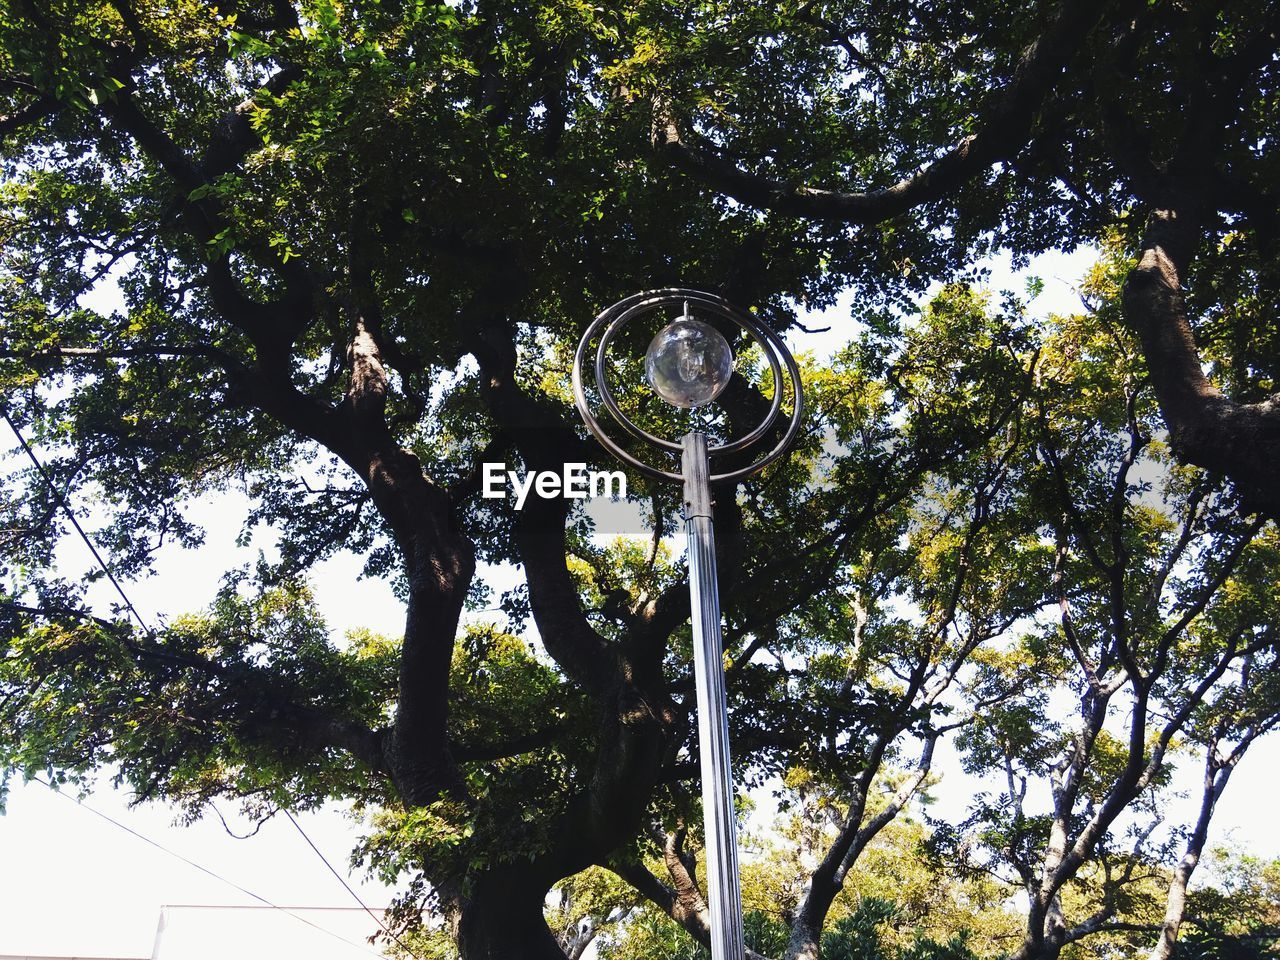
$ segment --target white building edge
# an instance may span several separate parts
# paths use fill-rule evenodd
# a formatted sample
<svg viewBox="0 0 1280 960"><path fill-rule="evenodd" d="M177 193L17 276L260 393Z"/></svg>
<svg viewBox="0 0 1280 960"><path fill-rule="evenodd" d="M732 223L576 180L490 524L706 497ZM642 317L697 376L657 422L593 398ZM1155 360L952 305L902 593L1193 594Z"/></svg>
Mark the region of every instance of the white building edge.
<svg viewBox="0 0 1280 960"><path fill-rule="evenodd" d="M311 960L380 960L386 956L380 944L370 944L370 938L379 928L378 921L360 907L344 908L194 905L163 905L161 911L151 957L60 956L29 954L0 954L0 960L228 960L278 960L282 957L304 956Z"/></svg>

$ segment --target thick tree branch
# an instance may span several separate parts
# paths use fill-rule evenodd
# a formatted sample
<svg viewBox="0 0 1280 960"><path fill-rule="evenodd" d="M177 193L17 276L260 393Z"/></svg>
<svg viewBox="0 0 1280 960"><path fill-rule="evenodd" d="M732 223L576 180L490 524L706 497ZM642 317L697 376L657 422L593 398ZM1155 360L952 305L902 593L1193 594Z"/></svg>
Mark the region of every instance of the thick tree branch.
<svg viewBox="0 0 1280 960"><path fill-rule="evenodd" d="M898 730L893 730L879 736L852 796L849 813L841 830L812 874L791 926L785 960L818 960L822 930L831 906L843 886L845 877L865 848L899 813L923 783L931 767L935 746L939 735L935 732L926 738L915 772L882 809L868 820L865 815L869 790L891 740L897 737Z"/></svg>
<svg viewBox="0 0 1280 960"><path fill-rule="evenodd" d="M60 103L53 97L41 96L33 102L8 115L0 116L0 140L16 132L24 127L53 115L59 109Z"/></svg>
<svg viewBox="0 0 1280 960"><path fill-rule="evenodd" d="M321 707L291 699L275 679L247 663L222 663L194 653L172 649L158 637L134 635L122 625L70 607L33 606L8 600L0 600L0 608L29 617L54 622L67 619L93 625L132 654L140 666L164 667L196 673L222 681L221 688L235 696L244 695L255 703L265 697L273 723L321 746L335 747L349 753L377 773L388 773L382 750L380 733L358 722L333 715ZM250 713L261 713L258 706Z"/></svg>
<svg viewBox="0 0 1280 960"><path fill-rule="evenodd" d="M470 745L456 744L451 748L454 758L458 763L475 762L486 762L526 754L553 745L564 733L566 728L564 724L554 724L544 729L536 731L503 742Z"/></svg>
<svg viewBox="0 0 1280 960"><path fill-rule="evenodd" d="M569 501L532 497L515 519L517 541L529 588L532 613L547 650L573 680L597 697L607 699L616 679L617 655L591 626L582 607L577 588L568 570L565 525ZM515 346L510 329L474 304L475 314L468 325L468 341L484 376L484 393L490 413L506 436L520 439L519 452L530 470L561 470L564 462L588 460L580 439L557 412L547 408L517 384L515 373Z"/></svg>
<svg viewBox="0 0 1280 960"><path fill-rule="evenodd" d="M710 946L709 912L705 900L695 884L681 890L664 883L638 860L607 863L607 868L624 880L678 924L692 937L704 946ZM748 960L769 960L748 947L746 954ZM668 858L664 849L664 861Z"/></svg>
<svg viewBox="0 0 1280 960"><path fill-rule="evenodd" d="M196 356L212 358L225 368L238 365L234 359L224 351L210 345L194 344L190 345L160 345L126 348L66 347L58 346L41 348L34 350L22 350L0 347L0 358L10 359L45 360L55 359L74 360L93 360L142 358L159 359Z"/></svg>
<svg viewBox="0 0 1280 960"><path fill-rule="evenodd" d="M300 391L292 382L290 349L294 338L313 319L321 291L302 263L285 261L254 243L245 248L271 265L283 281L284 293L269 303L250 298L235 277L228 254L219 255L205 269L212 301L227 323L244 331L254 341L258 363L229 371L234 395L334 452L362 478L400 547L408 582L408 604L396 721L385 746L387 758L405 802L416 805L433 802L442 789L462 793L461 779L450 753L447 732L449 667L458 620L474 568L473 549L456 525L452 503L446 492L425 476L418 458L395 443L385 420L387 380L377 340L363 313L358 315L349 351L351 374L345 402L336 409ZM204 164L199 166L133 101L131 81L105 111L178 186L187 227L194 238L208 243L224 224L219 204L213 197L191 198L221 169L236 162L253 143L245 104L236 107L213 139ZM268 82L268 90L282 90L297 75L286 67Z"/></svg>
<svg viewBox="0 0 1280 960"><path fill-rule="evenodd" d="M1152 213L1137 267L1128 275L1123 292L1124 317L1140 336L1148 368L1174 452L1180 459L1227 476L1235 483L1247 507L1274 519L1280 516L1280 394L1258 403L1238 403L1224 396L1205 374L1188 318L1182 282L1200 239L1200 227L1188 210L1168 209Z"/></svg>
<svg viewBox="0 0 1280 960"><path fill-rule="evenodd" d="M302 70L294 64L285 64L265 81L257 93L238 104L224 116L211 136L199 166L200 172L206 180L213 180L235 168L250 150L261 144L261 138L252 126L252 116L259 93L264 92L272 96L279 96L291 85L302 77Z"/></svg>
<svg viewBox="0 0 1280 960"><path fill-rule="evenodd" d="M876 223L899 215L916 206L942 198L995 163L1013 158L1028 142L1041 105L1082 43L1097 23L1106 5L1098 0L1068 0L1060 5L1038 39L1025 50L1009 83L993 95L982 111L978 131L963 138L921 171L886 188L860 193L799 186L746 171L691 139L672 115L655 116L655 144L679 167L720 192L743 203L791 215L860 224Z"/></svg>

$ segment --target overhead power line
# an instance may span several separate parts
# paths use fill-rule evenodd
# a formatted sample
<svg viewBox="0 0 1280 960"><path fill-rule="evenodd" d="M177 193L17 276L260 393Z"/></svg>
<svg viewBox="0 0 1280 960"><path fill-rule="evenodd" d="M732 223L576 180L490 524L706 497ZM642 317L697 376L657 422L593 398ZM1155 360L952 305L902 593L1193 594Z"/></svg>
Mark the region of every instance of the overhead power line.
<svg viewBox="0 0 1280 960"><path fill-rule="evenodd" d="M106 563L92 540L81 525L62 491L57 488L43 465L10 415L7 406L0 402L0 414L13 432L24 452L42 478L50 493L54 497L85 544L96 562L115 589L126 607L146 634L153 636L154 632L143 619L120 583Z"/></svg>
<svg viewBox="0 0 1280 960"><path fill-rule="evenodd" d="M330 872L341 884L361 908L374 920L387 936L391 938L398 945L414 960L419 960L416 956L385 923L361 898L307 834L291 812L286 808L283 812L306 842L326 866Z"/></svg>
<svg viewBox="0 0 1280 960"><path fill-rule="evenodd" d="M60 506L125 605L144 632L154 637L154 632L143 619L121 584L107 565L96 546L81 525L65 496L53 483L51 477L10 416L7 407L0 401L0 414L13 432L23 450ZM77 799L79 805L154 846L273 908L284 912L304 923L347 943L351 942L244 888L209 869L169 849ZM414 960L419 959L362 899L319 849L287 808L284 813L305 841L356 902L377 924L380 929ZM35 778L62 796L66 796L45 781Z"/></svg>
<svg viewBox="0 0 1280 960"><path fill-rule="evenodd" d="M357 943L302 916L290 909L279 905L233 881L213 870L179 853L79 799L62 792L49 782L39 777L33 777L35 781L49 788L57 795L66 799L142 841L198 870L272 909L277 910L314 929L346 944L363 950L376 957L382 957L365 944Z"/></svg>

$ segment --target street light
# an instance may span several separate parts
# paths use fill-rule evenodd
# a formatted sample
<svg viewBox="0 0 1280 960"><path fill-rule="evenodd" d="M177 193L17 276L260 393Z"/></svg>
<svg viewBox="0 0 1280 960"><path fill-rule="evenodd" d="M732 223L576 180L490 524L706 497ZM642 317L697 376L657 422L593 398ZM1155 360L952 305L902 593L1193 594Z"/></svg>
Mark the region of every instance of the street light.
<svg viewBox="0 0 1280 960"><path fill-rule="evenodd" d="M691 289L663 289L634 295L603 311L585 332L576 352L573 370L574 401L589 431L615 456L647 477L683 483L693 628L695 680L707 859L707 880L713 960L742 960L745 956L723 665L723 652L713 531L711 483L736 483L785 454L801 427L802 393L798 366L777 333L718 296ZM733 441L708 447L706 434L693 428L676 443L648 432L629 419L615 402L606 371L609 346L626 324L636 318L680 308L682 315L659 330L645 356L646 379L656 394L678 408L695 409L713 401L727 385L734 369L731 345L716 328L690 311L733 325L749 334L760 346L772 372L774 390L769 412L755 429ZM680 454L680 472L665 470L631 454L610 437L590 409L584 385L589 344L599 337L592 373L601 404L626 434L662 451L665 457ZM745 466L717 474L711 473L711 458L758 449L780 415L784 393L784 367L792 398L790 419L777 444Z"/></svg>

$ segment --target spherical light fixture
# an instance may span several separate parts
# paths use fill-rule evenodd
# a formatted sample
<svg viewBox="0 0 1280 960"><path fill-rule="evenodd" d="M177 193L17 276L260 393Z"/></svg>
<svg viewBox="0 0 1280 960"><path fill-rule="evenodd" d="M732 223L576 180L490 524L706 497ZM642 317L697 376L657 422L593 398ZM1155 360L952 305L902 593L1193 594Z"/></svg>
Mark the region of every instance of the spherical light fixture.
<svg viewBox="0 0 1280 960"><path fill-rule="evenodd" d="M713 401L726 387L733 372L734 358L729 344L723 335L709 324L686 315L663 328L653 339L646 352L645 365L646 377L651 388L665 401L680 408L697 408Z"/></svg>

